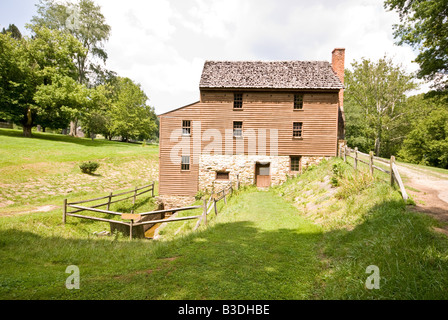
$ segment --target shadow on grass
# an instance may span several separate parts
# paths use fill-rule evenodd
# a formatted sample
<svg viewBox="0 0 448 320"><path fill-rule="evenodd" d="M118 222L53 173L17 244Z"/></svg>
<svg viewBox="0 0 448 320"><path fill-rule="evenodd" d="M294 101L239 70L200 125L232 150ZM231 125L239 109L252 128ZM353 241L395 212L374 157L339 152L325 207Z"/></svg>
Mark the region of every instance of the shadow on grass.
<svg viewBox="0 0 448 320"><path fill-rule="evenodd" d="M142 241L116 241L110 238L70 239L54 236L45 237L32 233L9 229L0 231L0 299L123 299L127 300L142 299L305 299L310 297L319 264L314 245L321 238L321 233L300 234L300 230L283 229L272 231L266 231L255 228L251 222L233 222L216 225L169 242ZM65 285L65 269L70 265L79 266L81 290L66 290ZM64 227L58 226L58 232L64 232Z"/></svg>
<svg viewBox="0 0 448 320"><path fill-rule="evenodd" d="M421 214L406 212L402 201L385 201L370 210L366 220L352 230L340 230L328 232L305 232L303 228L267 230L258 228L250 221L213 223L209 227L171 241L125 240L114 237L99 238L83 235L69 224L65 226L55 225L47 236L13 229L0 230L0 299L121 299L125 300L156 299L182 299L191 300L214 299L258 300L309 299L448 299L448 240L433 232L434 220ZM81 290L67 290L64 283L69 275L64 271L70 264L80 267ZM371 265L378 265L381 277L379 290L365 289L366 268ZM320 255L318 247L322 247L324 255ZM327 261L327 266L323 268L322 261ZM35 228L44 228L39 223Z"/></svg>
<svg viewBox="0 0 448 320"><path fill-rule="evenodd" d="M433 228L439 223L425 215L408 211L405 206L403 200L392 200L383 202L370 209L364 222L351 230L340 230L325 233L323 243L324 253L331 267L326 270L331 272L331 276L326 278L324 291L322 295L324 299L448 299L448 239L443 235L434 233ZM365 286L366 281L370 274L365 271L370 264L378 267L380 272L380 290L368 290Z"/></svg>
<svg viewBox="0 0 448 320"><path fill-rule="evenodd" d="M133 210L136 214L140 208L145 208L149 210L151 209L156 210L155 205L155 198L151 197L147 197L145 198L141 198L136 200L135 204L132 203L132 200L126 200L122 202L118 203L112 208L118 212L122 212L129 213Z"/></svg>

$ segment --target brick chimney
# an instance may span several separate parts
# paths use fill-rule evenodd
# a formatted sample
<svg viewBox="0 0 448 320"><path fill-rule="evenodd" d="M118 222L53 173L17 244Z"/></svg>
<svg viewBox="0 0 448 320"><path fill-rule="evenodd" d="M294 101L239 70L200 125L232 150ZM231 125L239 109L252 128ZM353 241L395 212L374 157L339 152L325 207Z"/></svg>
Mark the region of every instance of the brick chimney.
<svg viewBox="0 0 448 320"><path fill-rule="evenodd" d="M344 86L344 79L345 57L345 48L335 48L332 53L332 68ZM338 135L338 139L343 140L345 139L345 116L343 107L344 89L340 89L339 94L339 112Z"/></svg>
<svg viewBox="0 0 448 320"><path fill-rule="evenodd" d="M344 82L344 69L345 53L345 49L343 48L337 48L333 50L332 55L332 65L333 69L336 73L340 79L343 84Z"/></svg>

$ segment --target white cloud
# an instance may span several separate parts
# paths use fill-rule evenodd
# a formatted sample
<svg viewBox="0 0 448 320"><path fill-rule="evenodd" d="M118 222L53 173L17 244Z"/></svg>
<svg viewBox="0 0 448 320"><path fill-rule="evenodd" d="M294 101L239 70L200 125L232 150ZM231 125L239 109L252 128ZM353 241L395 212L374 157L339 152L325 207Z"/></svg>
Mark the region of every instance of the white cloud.
<svg viewBox="0 0 448 320"><path fill-rule="evenodd" d="M199 82L204 60L331 60L331 50L336 47L346 47L346 66L363 57L376 60L387 54L397 63L401 63L412 73L418 66L411 63L416 55L410 47L399 47L393 44L392 25L398 22L398 16L393 12L386 12L380 0L345 0L341 1L323 0L308 1L286 0L212 0L154 1L132 0L123 1L96 0L112 29L112 35L106 47L109 55L108 68L141 83L157 113L161 113L196 101L199 96Z"/></svg>

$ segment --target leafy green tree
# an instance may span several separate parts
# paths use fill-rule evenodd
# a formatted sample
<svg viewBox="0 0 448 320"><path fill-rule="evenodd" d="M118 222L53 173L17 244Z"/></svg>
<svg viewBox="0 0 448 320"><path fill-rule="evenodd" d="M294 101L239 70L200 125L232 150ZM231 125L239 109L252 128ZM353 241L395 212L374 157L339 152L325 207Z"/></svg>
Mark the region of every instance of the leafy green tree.
<svg viewBox="0 0 448 320"><path fill-rule="evenodd" d="M65 1L65 2L53 0L41 0L37 7L38 15L34 16L31 21L33 25L46 27L50 29L68 32L80 41L86 50L86 54L83 54L76 57L76 62L78 70L78 81L82 84L86 84L94 77L96 72L101 69L98 59L104 63L108 57L104 47L105 43L109 38L111 29L107 23L104 16L101 12L101 7L97 5L91 0L81 0L76 3Z"/></svg>
<svg viewBox="0 0 448 320"><path fill-rule="evenodd" d="M90 90L88 107L83 113L81 120L84 128L89 134L96 133L103 134L106 138L121 137L122 141L128 141L131 139L141 140L154 138L158 130L157 118L153 108L147 105L148 98L142 89L140 85L135 83L129 78L116 77L110 79L106 84L95 87Z"/></svg>
<svg viewBox="0 0 448 320"><path fill-rule="evenodd" d="M13 38L16 39L21 39L22 37L22 35L18 27L13 24L10 24L8 27L8 29L3 28L2 31L3 35L4 34L10 33Z"/></svg>
<svg viewBox="0 0 448 320"><path fill-rule="evenodd" d="M441 96L431 96L430 94L425 97L421 95L413 98L413 103L417 104L419 110L415 112L415 116L411 123L412 130L407 136L403 143L402 149L400 150L399 155L404 161L420 164L440 167L448 169L448 120L447 97Z"/></svg>
<svg viewBox="0 0 448 320"><path fill-rule="evenodd" d="M448 89L448 83L445 76L448 72L448 0L386 0L384 4L385 8L389 10L394 10L399 13L401 24L393 26L395 29L394 36L399 39L399 45L407 44L420 51L415 61L421 66L417 76L429 80L435 80L437 85L442 88Z"/></svg>
<svg viewBox="0 0 448 320"><path fill-rule="evenodd" d="M77 81L70 77L69 77L56 74L51 77L51 83L46 85L40 85L37 90L33 98L39 107L37 113L36 123L37 123L44 127L65 128L69 125L70 119L78 118L81 113L80 105L84 107L89 103L89 89L84 85L79 84Z"/></svg>
<svg viewBox="0 0 448 320"><path fill-rule="evenodd" d="M395 66L391 59L385 57L376 62L364 59L359 62L353 61L351 70L346 70L346 76L345 107L348 142L354 146L358 144L364 148L374 149L376 156L389 156L399 149L400 143L404 139L407 126L406 120L405 94L411 90L417 88L412 76L407 74L400 66Z"/></svg>
<svg viewBox="0 0 448 320"><path fill-rule="evenodd" d="M105 42L109 39L111 28L106 22L104 15L101 12L101 8L91 0L81 0L76 3L68 1L44 0L40 0L37 9L38 14L32 18L32 25L37 26L44 26L54 30L58 30L70 33L80 41L86 50L85 54L77 55L74 59L77 67L79 83L91 86L98 83L103 77L109 73L103 66L107 58L107 53L104 48ZM77 118L71 120L70 129L70 135L76 135Z"/></svg>
<svg viewBox="0 0 448 320"><path fill-rule="evenodd" d="M0 112L3 118L23 126L24 136L31 137L31 129L39 118L46 127L52 122L60 122L64 116L57 111L63 104L61 96L64 89L71 92L74 87L61 86L62 82L68 83L77 78L77 70L73 60L74 55L84 55L84 47L70 34L44 28L34 27L35 36L31 38L14 39L8 35L0 34ZM52 100L59 101L59 103L44 103L44 96L50 97L46 101Z"/></svg>
<svg viewBox="0 0 448 320"><path fill-rule="evenodd" d="M33 97L35 90L35 82L37 82L37 77L33 71L33 69L27 58L27 51L25 48L24 41L15 39L7 34L0 34L0 118L2 118L24 126L24 135L28 137L31 133L31 129L25 131L25 126L31 126L33 122L33 113L35 114Z"/></svg>
<svg viewBox="0 0 448 320"><path fill-rule="evenodd" d="M110 139L112 138L112 134L111 130L112 126L112 118L110 110L111 109L112 87L108 84L100 85L90 89L89 100L88 106L81 116L81 121L83 125L83 129L87 132L89 136L93 137L93 134L101 134Z"/></svg>
<svg viewBox="0 0 448 320"><path fill-rule="evenodd" d="M115 136L121 136L123 141L127 141L130 139L137 139L141 140L151 138L157 129L156 121L155 120L156 116L153 108L147 105L148 98L139 84L135 84L131 79L119 77L113 86L113 97L110 111L111 119L111 125L110 132Z"/></svg>

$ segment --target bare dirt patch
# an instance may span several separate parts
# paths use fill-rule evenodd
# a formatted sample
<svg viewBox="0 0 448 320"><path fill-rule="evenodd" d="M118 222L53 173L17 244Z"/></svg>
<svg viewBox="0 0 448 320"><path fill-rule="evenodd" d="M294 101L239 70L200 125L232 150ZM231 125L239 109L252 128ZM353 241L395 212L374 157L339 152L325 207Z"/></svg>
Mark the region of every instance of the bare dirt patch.
<svg viewBox="0 0 448 320"><path fill-rule="evenodd" d="M4 216L10 216L14 215L31 213L40 212L48 212L61 208L60 206L50 205L45 205L47 206L43 206L30 209L26 211L11 211L7 213L0 213L0 216L6 217Z"/></svg>
<svg viewBox="0 0 448 320"><path fill-rule="evenodd" d="M50 199L63 196L70 198L74 194L91 193L93 197L118 190L122 190L149 183L158 179L158 165L155 159L147 158L115 163L100 160L101 165L97 175L89 175L81 173L75 162L52 165L58 169L50 171L47 163L28 165L28 169L33 168L33 174L22 175L22 166L14 169L15 174L10 176L15 176L18 180L6 179L1 178L0 187L0 215L4 216L13 213L38 212L45 212L54 210L54 206L43 206ZM54 201L60 203L59 199ZM12 173L13 168L9 167ZM12 208L13 204L17 208ZM2 172L0 169L0 177Z"/></svg>
<svg viewBox="0 0 448 320"><path fill-rule="evenodd" d="M415 207L411 208L412 211L422 212L430 215L441 221L448 223L448 175L440 174L441 173L428 172L423 169L416 169L403 165L399 165L399 172L407 178L409 179L405 184L415 190L407 190L416 203Z"/></svg>

